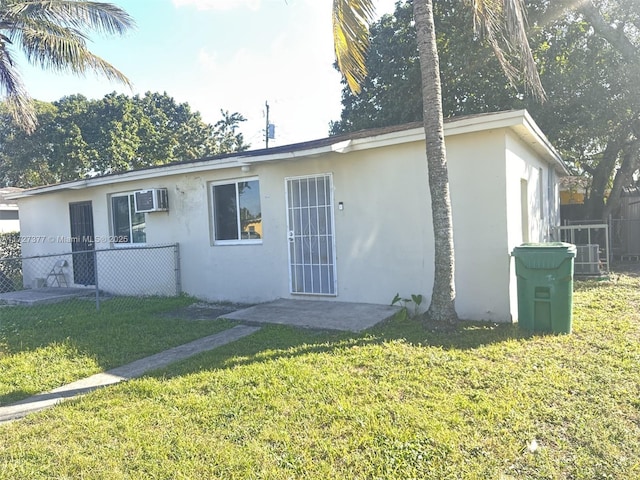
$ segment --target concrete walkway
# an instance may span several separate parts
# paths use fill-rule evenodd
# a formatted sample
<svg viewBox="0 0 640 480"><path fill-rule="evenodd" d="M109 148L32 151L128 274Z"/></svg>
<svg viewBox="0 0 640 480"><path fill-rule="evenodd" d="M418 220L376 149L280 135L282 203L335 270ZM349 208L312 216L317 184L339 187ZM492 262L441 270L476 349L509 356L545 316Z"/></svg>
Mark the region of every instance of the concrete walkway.
<svg viewBox="0 0 640 480"><path fill-rule="evenodd" d="M45 409L65 400L85 394L97 389L103 387L141 376L149 371L165 367L172 363L232 342L255 332L261 327L238 325L228 330L203 338L194 341L113 369L28 398L16 403L6 406L0 407L0 424L21 418L30 413Z"/></svg>

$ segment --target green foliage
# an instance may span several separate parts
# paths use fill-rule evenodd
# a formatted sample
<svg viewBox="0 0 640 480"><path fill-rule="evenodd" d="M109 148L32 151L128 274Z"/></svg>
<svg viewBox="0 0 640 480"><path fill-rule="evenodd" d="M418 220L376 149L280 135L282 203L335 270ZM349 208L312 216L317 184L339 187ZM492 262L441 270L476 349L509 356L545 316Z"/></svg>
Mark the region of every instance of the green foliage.
<svg viewBox="0 0 640 480"><path fill-rule="evenodd" d="M122 35L136 24L133 20L123 9L109 3L72 0L5 0L0 3L0 90L12 119L23 131L32 133L37 123L33 105L20 76L18 65L14 57L16 49L22 50L28 62L45 69L61 72L69 72L82 75L92 71L108 79L131 85L126 76L106 61L88 50L89 33L112 35Z"/></svg>
<svg viewBox="0 0 640 480"><path fill-rule="evenodd" d="M99 100L90 100L81 95L72 95L51 103L39 102L35 104L39 126L30 136L12 121L7 109L0 109L0 185L31 187L84 178L98 174L117 172L244 150L248 148L241 133L237 132L238 125L245 120L240 114L221 111L222 119L213 125L204 123L198 112L192 112L188 103L179 104L166 94L148 92L143 96L129 97L125 95L112 93Z"/></svg>
<svg viewBox="0 0 640 480"><path fill-rule="evenodd" d="M20 236L19 232L10 232L8 233L0 233L0 259L5 258L16 258L20 257L21 251Z"/></svg>
<svg viewBox="0 0 640 480"><path fill-rule="evenodd" d="M22 263L20 259L21 251L20 234L16 232L0 233L0 293L6 291L13 291L21 288L22 284Z"/></svg>
<svg viewBox="0 0 640 480"><path fill-rule="evenodd" d="M637 62L629 62L616 45L605 38L589 19L573 10L557 11L557 5L531 2L535 26L532 30L532 43L536 45L539 64L549 98L547 105L526 105L550 139L578 173L586 173L592 178L587 217L599 218L603 217L606 196L616 169L627 152L638 158L638 113L640 109L640 84L635 80L640 73L640 44L638 37L640 21L640 3L617 0L602 3L601 10L608 23L619 25L617 30L623 38L622 32L635 39L637 51Z"/></svg>
<svg viewBox="0 0 640 480"><path fill-rule="evenodd" d="M413 25L413 8L411 0L396 3L396 9L393 15L385 15L371 27L371 42L367 57L368 76L363 83L361 94L356 95L345 85L342 94L343 109L340 120L331 124L331 135L363 129L380 127L422 120L422 102L420 84L420 70L415 29ZM434 1L434 18L436 27L442 89L443 112L445 117L510 109L519 102L518 93L510 87L490 47L482 43L474 33L472 9L457 0Z"/></svg>
<svg viewBox="0 0 640 480"><path fill-rule="evenodd" d="M456 0L434 1L434 8L443 96L444 117L520 108L527 108L545 133L577 174L589 174L593 179L589 202L589 217L602 217L614 174L627 177L620 180L628 185L637 169L640 156L640 84L636 80L640 74L640 2L628 0L603 1L595 12L585 16L583 6L590 2L570 2L528 1L529 38L548 99L543 103L533 100L525 89L517 91L510 87L488 45L475 32L470 10ZM338 134L362 129L393 125L422 120L419 68L411 1L398 2L394 14L383 16L371 29L371 45L367 60L369 75L359 96L354 95L345 85L342 98L343 109L340 120L331 124L330 134ZM616 25L614 38L595 26L599 14L605 25ZM630 60L622 43L635 49L635 56ZM629 164L625 169L618 169L626 157Z"/></svg>
<svg viewBox="0 0 640 480"><path fill-rule="evenodd" d="M407 318L411 318L415 317L419 314L419 310L421 305L423 301L423 295L419 294L411 294L411 298L405 298L401 297L399 293L396 293L391 303L392 306L398 304L402 304L400 315ZM410 315L409 309L409 305L413 304L413 311Z"/></svg>

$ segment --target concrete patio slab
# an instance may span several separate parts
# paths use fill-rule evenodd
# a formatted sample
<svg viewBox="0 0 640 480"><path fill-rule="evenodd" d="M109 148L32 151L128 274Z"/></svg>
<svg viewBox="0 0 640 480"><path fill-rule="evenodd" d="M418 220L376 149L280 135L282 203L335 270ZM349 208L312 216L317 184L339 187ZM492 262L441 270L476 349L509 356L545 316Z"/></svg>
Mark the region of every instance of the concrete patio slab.
<svg viewBox="0 0 640 480"><path fill-rule="evenodd" d="M47 288L29 289L11 292L0 293L0 304L29 306L55 303L71 299L71 298L95 296L95 288L52 287L45 287Z"/></svg>
<svg viewBox="0 0 640 480"><path fill-rule="evenodd" d="M246 323L255 324L268 323L290 325L307 328L360 332L390 318L399 311L400 307L384 305L326 301L279 299L276 301L260 304L224 315L220 317Z"/></svg>

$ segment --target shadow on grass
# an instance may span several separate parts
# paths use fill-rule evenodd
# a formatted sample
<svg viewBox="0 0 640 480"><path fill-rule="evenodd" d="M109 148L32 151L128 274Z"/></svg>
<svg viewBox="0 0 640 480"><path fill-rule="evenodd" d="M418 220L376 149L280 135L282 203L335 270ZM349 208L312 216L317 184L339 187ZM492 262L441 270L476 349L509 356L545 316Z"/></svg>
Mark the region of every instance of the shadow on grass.
<svg viewBox="0 0 640 480"><path fill-rule="evenodd" d="M73 348L72 357L92 359L104 371L231 327L235 323L226 321L200 322L193 319L177 319L166 313L187 305L194 300L186 298L156 299L137 299L135 307L123 310L121 304L105 302L99 314L86 302L74 301L43 307L21 307L2 311L0 322L0 343L8 353L33 351L48 345L63 343ZM415 346L433 346L445 349L467 350L490 344L531 337L514 326L482 322L460 322L453 331L430 331L419 321L397 316L388 321L361 333L309 330L288 326L267 325L257 333L238 341L199 355L159 371L161 375L170 376L196 372L204 369L225 368L315 353L325 353L337 350L370 345L378 345L399 340ZM22 392L13 391L0 398L1 404L24 396Z"/></svg>
<svg viewBox="0 0 640 480"><path fill-rule="evenodd" d="M312 330L280 325L266 325L259 331L238 341L201 354L163 369L152 372L149 376L167 378L196 373L203 370L223 369L313 354L329 353L339 350L383 344L394 341L402 341L417 347L436 347L448 350L471 350L487 345L520 339L524 340L541 336L541 334L528 333L511 324L498 324L486 322L460 322L453 331L441 332L428 331L418 320L404 319L397 315L384 323L360 333Z"/></svg>

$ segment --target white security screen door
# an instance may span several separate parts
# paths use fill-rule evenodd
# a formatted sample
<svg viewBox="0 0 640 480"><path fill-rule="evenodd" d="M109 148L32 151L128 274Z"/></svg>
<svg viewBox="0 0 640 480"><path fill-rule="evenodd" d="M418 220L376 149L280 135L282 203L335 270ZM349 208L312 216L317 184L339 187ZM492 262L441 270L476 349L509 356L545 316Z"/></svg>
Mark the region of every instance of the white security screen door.
<svg viewBox="0 0 640 480"><path fill-rule="evenodd" d="M288 178L286 180L288 238L289 248L290 282L291 293L323 295L336 295L335 249L333 216L332 179L331 173L315 176Z"/></svg>

